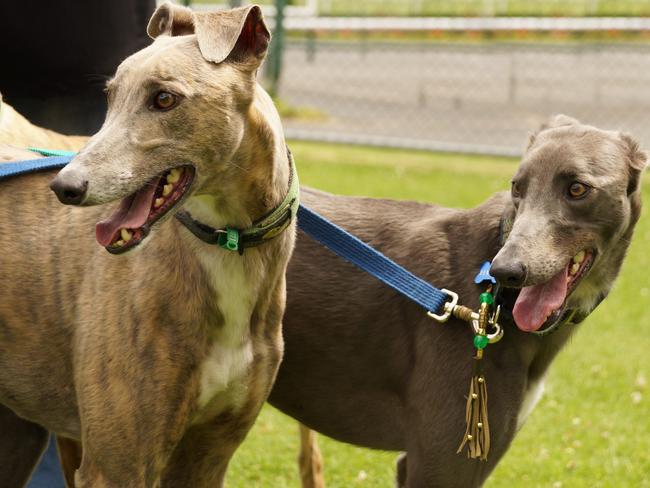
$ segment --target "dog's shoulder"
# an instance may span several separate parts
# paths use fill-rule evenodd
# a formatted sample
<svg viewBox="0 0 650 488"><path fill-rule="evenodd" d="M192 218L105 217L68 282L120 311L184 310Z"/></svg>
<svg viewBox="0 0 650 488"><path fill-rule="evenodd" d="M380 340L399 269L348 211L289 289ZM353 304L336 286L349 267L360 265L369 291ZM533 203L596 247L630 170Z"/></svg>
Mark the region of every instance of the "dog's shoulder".
<svg viewBox="0 0 650 488"><path fill-rule="evenodd" d="M27 160L36 159L40 157L37 153L20 148L7 144L0 144L0 163L5 162L23 160Z"/></svg>

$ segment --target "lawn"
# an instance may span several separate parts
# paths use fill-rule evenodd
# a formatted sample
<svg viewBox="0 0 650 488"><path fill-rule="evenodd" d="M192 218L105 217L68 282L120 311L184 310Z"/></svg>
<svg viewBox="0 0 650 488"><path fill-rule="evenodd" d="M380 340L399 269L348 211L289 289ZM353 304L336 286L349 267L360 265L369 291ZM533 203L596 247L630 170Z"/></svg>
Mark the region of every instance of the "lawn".
<svg viewBox="0 0 650 488"><path fill-rule="evenodd" d="M650 2L646 0L546 0L542 1L518 0L370 0L351 2L347 0L320 0L318 12L322 15L340 15L421 16L619 16L648 15L650 11Z"/></svg>
<svg viewBox="0 0 650 488"><path fill-rule="evenodd" d="M320 15L331 16L643 16L650 15L650 0L486 0L318 0L318 10ZM227 3L223 0L193 0L192 3L210 4ZM306 0L295 0L286 2L290 5L305 5ZM276 0L257 0L253 3L264 4L274 4Z"/></svg>
<svg viewBox="0 0 650 488"><path fill-rule="evenodd" d="M552 367L545 396L488 483L487 488L538 487L622 487L650 487L650 391L646 384L650 377L650 312L648 308L650 293L650 258L647 251L650 240L650 218L641 219L623 271L610 296L590 318ZM421 200L459 207L470 207L479 203L495 191L507 188L517 162L511 159L339 146L293 142L291 146L297 160L303 184L338 193ZM227 483L232 488L278 488L299 486L296 464L298 437L296 422L267 406L246 441L233 459ZM330 488L366 487L389 488L393 486L395 454L352 447L321 437L326 480ZM650 182L646 176L643 189L645 201L650 202Z"/></svg>

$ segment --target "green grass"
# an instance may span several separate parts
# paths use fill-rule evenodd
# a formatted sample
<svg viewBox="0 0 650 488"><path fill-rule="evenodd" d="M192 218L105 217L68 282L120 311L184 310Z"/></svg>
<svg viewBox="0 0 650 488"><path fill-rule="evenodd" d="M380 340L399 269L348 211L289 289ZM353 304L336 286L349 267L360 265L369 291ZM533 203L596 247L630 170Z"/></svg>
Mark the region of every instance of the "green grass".
<svg viewBox="0 0 650 488"><path fill-rule="evenodd" d="M487 484L488 488L537 487L650 487L650 391L644 380L650 381L650 277L650 257L647 251L650 240L650 219L642 217L622 273L609 297L587 321L584 327L553 365L544 397ZM475 206L495 191L507 188L517 162L511 159L339 146L293 142L292 146L304 184L339 193L421 200L459 207ZM294 488L299 486L296 464L298 449L298 430L294 421L268 406L263 411L256 425L234 458L228 477L229 487ZM378 452L345 445L320 436L324 456L326 480L330 488L366 487L388 488L393 486L395 453ZM650 202L650 183L646 176L643 191L645 200Z"/></svg>
<svg viewBox="0 0 650 488"><path fill-rule="evenodd" d="M319 14L330 16L641 16L650 15L650 0L481 0L319 0ZM288 1L289 5L305 5L305 0ZM194 0L194 3L219 3L215 0ZM257 0L253 3L272 4L275 0Z"/></svg>
<svg viewBox="0 0 650 488"><path fill-rule="evenodd" d="M650 2L643 0L548 0L541 1L519 0L371 0L352 2L345 0L320 0L320 15L331 15L430 16L607 16L611 15L620 16L647 15L650 11Z"/></svg>

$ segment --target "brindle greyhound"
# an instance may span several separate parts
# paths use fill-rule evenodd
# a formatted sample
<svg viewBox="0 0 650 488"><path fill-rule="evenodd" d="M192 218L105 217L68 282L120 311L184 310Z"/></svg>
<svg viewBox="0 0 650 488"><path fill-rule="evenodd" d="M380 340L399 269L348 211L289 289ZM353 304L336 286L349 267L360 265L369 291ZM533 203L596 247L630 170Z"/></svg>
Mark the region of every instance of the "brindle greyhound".
<svg viewBox="0 0 650 488"><path fill-rule="evenodd" d="M504 285L521 290L513 304L514 323L503 318L506 329L503 340L489 347L484 360L489 396L489 415L492 443L488 461L470 460L456 452L465 430L465 406L471 373L472 333L465 323L453 320L443 326L431 321L418 307L300 233L288 275L288 304L284 323L285 355L269 401L275 406L314 429L342 441L372 448L407 451L398 463L397 474L399 487L468 487L481 485L505 452L540 397L549 365L578 326L566 323L551 335L537 336L530 332L548 329L574 311L584 319L608 293L621 266L641 209L640 176L647 158L629 136L600 130L561 115L533 136L514 178L510 194L500 193L473 210L456 210L415 203L335 196L315 191L303 191L303 203L362 238L428 281L460 293L461 302L476 308L481 288L472 282L483 261L493 261L491 273ZM500 222L505 214L515 221L505 245L500 244Z"/></svg>
<svg viewBox="0 0 650 488"><path fill-rule="evenodd" d="M31 471L29 457L37 456L46 439L45 427L62 437L81 440L85 452L74 483L78 487L221 486L229 459L251 426L269 392L282 355L281 319L285 305L285 271L293 246L295 231L286 197L295 183L278 115L268 95L256 84L256 73L271 39L257 6L214 13L196 13L165 4L152 17L148 31L156 42L123 62L108 87L109 112L102 128L50 185L62 202L77 206L61 206L47 188L52 173L17 177L2 183L0 249L0 412L0 479L5 487L22 486ZM218 229L227 225L237 229L258 228L265 234L243 233L240 245L261 244L238 254L198 240L209 226ZM95 226L107 208L78 208L110 202L123 199L112 215ZM236 233L230 229L223 244L236 248ZM187 228L171 217L182 209Z"/></svg>
<svg viewBox="0 0 650 488"><path fill-rule="evenodd" d="M3 102L2 94L0 92L0 144L9 144L21 148L30 147L53 148L64 150L71 150L78 151L85 143L88 137L63 135L54 131L33 125L23 116L8 104ZM4 154L3 157L8 157L8 154ZM6 148L3 148L3 152L6 152Z"/></svg>

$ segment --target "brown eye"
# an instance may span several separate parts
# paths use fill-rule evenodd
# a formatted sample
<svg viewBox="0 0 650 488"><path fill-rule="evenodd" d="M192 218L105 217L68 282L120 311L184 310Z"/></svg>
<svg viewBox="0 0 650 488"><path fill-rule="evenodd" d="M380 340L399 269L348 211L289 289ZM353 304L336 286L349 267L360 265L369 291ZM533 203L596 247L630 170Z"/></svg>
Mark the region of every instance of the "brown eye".
<svg viewBox="0 0 650 488"><path fill-rule="evenodd" d="M521 196L521 190L520 186L518 182L513 181L511 187L511 194L513 198L520 198Z"/></svg>
<svg viewBox="0 0 650 488"><path fill-rule="evenodd" d="M158 110L168 110L175 106L177 102L177 96L169 92L161 91L156 94L153 100L153 107Z"/></svg>
<svg viewBox="0 0 650 488"><path fill-rule="evenodd" d="M584 197L590 191L590 187L582 183L577 182L573 182L569 187L568 191L571 198L575 199L579 199Z"/></svg>

